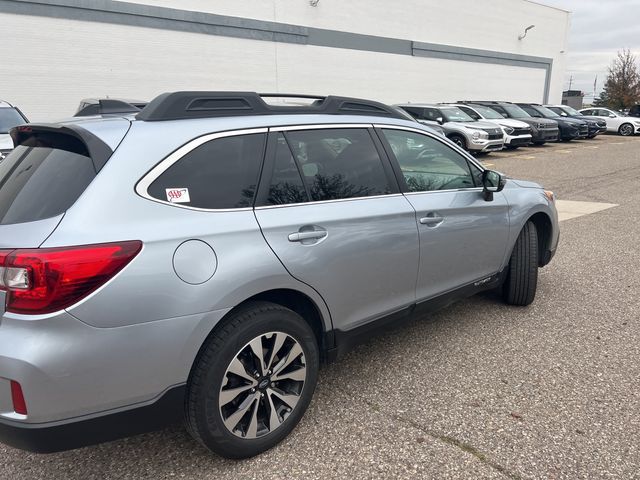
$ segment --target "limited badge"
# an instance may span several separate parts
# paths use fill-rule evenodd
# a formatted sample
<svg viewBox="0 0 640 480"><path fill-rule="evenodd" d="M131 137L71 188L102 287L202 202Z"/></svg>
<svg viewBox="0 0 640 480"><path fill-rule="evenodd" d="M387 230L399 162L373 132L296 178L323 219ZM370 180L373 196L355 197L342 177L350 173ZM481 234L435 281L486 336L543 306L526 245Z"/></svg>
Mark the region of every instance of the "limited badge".
<svg viewBox="0 0 640 480"><path fill-rule="evenodd" d="M167 201L174 203L189 203L190 201L189 191L188 188L167 188L166 191Z"/></svg>

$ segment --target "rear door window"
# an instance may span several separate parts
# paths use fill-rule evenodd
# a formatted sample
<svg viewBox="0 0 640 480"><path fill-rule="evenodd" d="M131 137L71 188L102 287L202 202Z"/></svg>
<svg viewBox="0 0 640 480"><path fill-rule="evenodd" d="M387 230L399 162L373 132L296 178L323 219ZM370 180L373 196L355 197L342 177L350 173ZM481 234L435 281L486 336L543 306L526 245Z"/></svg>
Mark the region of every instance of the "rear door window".
<svg viewBox="0 0 640 480"><path fill-rule="evenodd" d="M68 209L79 197L96 175L94 165L83 143L79 140L68 135L42 132L28 138L15 148L0 164L0 224L4 225L41 220L59 215Z"/></svg>
<svg viewBox="0 0 640 480"><path fill-rule="evenodd" d="M168 168L149 185L148 192L150 196L159 200L197 208L210 209L244 208L253 206L253 201L264 154L265 134L247 134L214 139L199 146L189 152Z"/></svg>
<svg viewBox="0 0 640 480"><path fill-rule="evenodd" d="M389 180L389 176L368 130L363 128L344 128L340 129L324 129L301 131L290 131L285 134L313 202L318 201L373 196L391 193L395 190Z"/></svg>

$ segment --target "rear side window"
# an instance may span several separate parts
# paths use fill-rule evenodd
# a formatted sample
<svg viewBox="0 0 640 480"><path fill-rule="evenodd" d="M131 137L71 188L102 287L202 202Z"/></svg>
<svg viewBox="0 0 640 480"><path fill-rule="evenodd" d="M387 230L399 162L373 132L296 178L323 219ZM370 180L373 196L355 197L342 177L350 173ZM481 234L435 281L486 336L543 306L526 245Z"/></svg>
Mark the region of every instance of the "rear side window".
<svg viewBox="0 0 640 480"><path fill-rule="evenodd" d="M26 139L9 154L0 164L0 221L2 225L35 221L59 215L69 208L79 197L96 175L94 165L84 145L80 140L67 135L43 132Z"/></svg>
<svg viewBox="0 0 640 480"><path fill-rule="evenodd" d="M308 196L300 173L284 135L281 133L277 135L274 167L269 188L267 200L267 204L274 205L301 203L308 201Z"/></svg>
<svg viewBox="0 0 640 480"><path fill-rule="evenodd" d="M148 188L148 194L154 198L187 206L208 209L244 208L252 206L264 153L265 134L248 134L214 139L196 148L185 155L161 174Z"/></svg>
<svg viewBox="0 0 640 480"><path fill-rule="evenodd" d="M373 196L391 193L392 189L381 159L369 132L365 129L349 128L351 129L324 129L286 132L286 137L313 201L318 201Z"/></svg>

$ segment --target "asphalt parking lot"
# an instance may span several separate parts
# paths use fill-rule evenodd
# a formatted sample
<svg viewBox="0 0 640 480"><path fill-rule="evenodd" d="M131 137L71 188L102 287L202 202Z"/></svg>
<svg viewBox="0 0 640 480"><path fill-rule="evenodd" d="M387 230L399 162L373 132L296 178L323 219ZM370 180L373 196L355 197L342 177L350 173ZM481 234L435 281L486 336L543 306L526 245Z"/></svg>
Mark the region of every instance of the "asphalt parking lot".
<svg viewBox="0 0 640 480"><path fill-rule="evenodd" d="M477 296L373 339L322 371L313 403L298 428L278 447L254 459L230 462L208 454L180 427L74 451L50 455L34 455L0 445L0 479L210 479L375 478L640 479L640 252L637 247L640 227L640 139L606 135L589 140L502 152L481 157L483 164L512 176L538 181L554 191L558 199L618 205L561 221L561 245L552 263L541 271L536 302L527 308L507 307L490 294Z"/></svg>

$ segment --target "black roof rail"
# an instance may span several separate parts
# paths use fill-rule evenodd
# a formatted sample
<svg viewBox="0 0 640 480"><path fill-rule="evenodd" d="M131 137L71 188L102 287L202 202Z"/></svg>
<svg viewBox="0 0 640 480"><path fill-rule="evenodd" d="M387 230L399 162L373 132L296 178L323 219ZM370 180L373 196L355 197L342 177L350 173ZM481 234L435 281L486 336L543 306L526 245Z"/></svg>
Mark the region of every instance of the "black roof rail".
<svg viewBox="0 0 640 480"><path fill-rule="evenodd" d="M148 121L156 121L253 115L302 114L365 115L380 116L404 119L407 118L390 106L374 101L347 97L273 93L261 94L250 92L183 91L162 94L154 99L135 117L139 120ZM279 105L267 104L262 98L290 98L315 99L310 105Z"/></svg>
<svg viewBox="0 0 640 480"><path fill-rule="evenodd" d="M117 114L133 113L140 112L141 109L132 104L122 100L114 99L98 99L97 103L90 103L79 109L74 115L74 117L98 115Z"/></svg>

